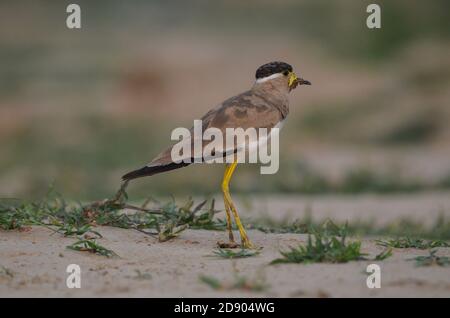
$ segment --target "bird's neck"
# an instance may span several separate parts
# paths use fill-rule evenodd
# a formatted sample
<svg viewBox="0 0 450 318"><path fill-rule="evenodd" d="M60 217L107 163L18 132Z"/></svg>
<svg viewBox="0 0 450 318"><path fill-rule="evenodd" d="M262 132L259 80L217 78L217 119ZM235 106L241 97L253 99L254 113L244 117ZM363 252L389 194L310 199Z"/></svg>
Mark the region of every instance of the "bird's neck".
<svg viewBox="0 0 450 318"><path fill-rule="evenodd" d="M286 84L280 83L273 81L269 81L261 83L255 83L253 87L252 86L252 91L256 94L261 96L271 104L280 110L281 113L284 119L289 112L289 102L288 98L289 90Z"/></svg>

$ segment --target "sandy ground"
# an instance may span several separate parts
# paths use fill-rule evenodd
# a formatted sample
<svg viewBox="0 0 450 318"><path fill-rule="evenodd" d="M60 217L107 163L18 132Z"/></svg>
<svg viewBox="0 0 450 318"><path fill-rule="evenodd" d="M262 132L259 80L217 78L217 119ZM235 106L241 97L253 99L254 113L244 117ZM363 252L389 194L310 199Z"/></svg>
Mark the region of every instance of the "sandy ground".
<svg viewBox="0 0 450 318"><path fill-rule="evenodd" d="M420 255L428 255L427 251L412 249L395 249L392 257L380 262L362 261L339 264L321 264L301 265L297 264L267 265L279 255L279 249L306 241L306 235L288 234L267 234L254 230L248 232L255 245L263 247L261 254L251 258L232 260L223 259L212 256L216 241L225 239L225 232L197 230L186 230L177 239L162 243L137 231L106 227L97 228L105 238L99 239L100 244L115 251L120 257L108 258L87 253L68 250L66 246L74 242L74 238L65 238L42 227L33 227L29 232L0 231L0 265L11 270L11 275L0 272L0 297L26 296L31 297L183 297L391 297L399 296L450 297L450 268L436 267L415 267L410 258ZM356 218L358 210L365 212L358 218L386 221L409 215L413 218L428 221L440 213L450 214L450 197L447 193L389 197L362 196L357 198L345 197L285 198L259 199L250 204L240 204L258 212L265 207L272 211L278 211L277 215L301 216L305 204L312 204L315 217L331 216L339 219ZM239 290L214 290L199 280L200 275L212 276L228 284L233 283L236 274L251 280L262 276L268 287L262 292ZM372 262L381 266L381 289L369 289L366 285L366 266ZM73 263L81 266L81 289L67 289L66 284L66 267ZM361 249L372 258L384 249L375 245L373 239L365 238ZM440 248L438 254L450 256L450 248ZM152 277L138 277L137 272L149 273Z"/></svg>

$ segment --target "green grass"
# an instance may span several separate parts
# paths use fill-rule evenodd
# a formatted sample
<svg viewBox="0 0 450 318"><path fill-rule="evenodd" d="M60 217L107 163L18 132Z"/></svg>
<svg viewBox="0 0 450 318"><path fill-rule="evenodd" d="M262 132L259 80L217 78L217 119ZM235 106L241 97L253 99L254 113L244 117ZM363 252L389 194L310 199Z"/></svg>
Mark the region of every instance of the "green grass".
<svg viewBox="0 0 450 318"><path fill-rule="evenodd" d="M431 250L428 256L418 256L408 260L413 261L415 261L415 265L418 267L437 266L446 267L450 267L450 258L445 256L437 256L436 254L437 250Z"/></svg>
<svg viewBox="0 0 450 318"><path fill-rule="evenodd" d="M275 221L269 218L262 218L248 223L248 227L251 228L257 229L265 233L289 233L304 234L323 233L327 235L335 235L340 236L348 234L349 232L348 224L338 224L328 219L318 222L314 221L311 216L311 212L308 208L303 218L291 221L287 219L279 221Z"/></svg>
<svg viewBox="0 0 450 318"><path fill-rule="evenodd" d="M91 234L99 238L102 238L102 236L99 232L92 229L92 225L90 224L76 225L68 223L63 223L59 225L55 231L56 233L60 233L66 237L77 236L86 235L87 237L90 233Z"/></svg>
<svg viewBox="0 0 450 318"><path fill-rule="evenodd" d="M257 229L265 233L285 233L312 234L318 232L324 232L339 236L344 232L350 236L373 236L408 237L412 239L426 239L435 240L435 245L439 241L443 241L450 240L450 219L442 214L428 227L421 222L412 220L405 218L383 225L377 225L374 220L361 221L355 220L350 222L342 223L335 222L329 219L321 220L314 220L311 216L311 211L307 210L304 217L293 221L288 219L277 221L267 218L263 218L247 222L249 228Z"/></svg>
<svg viewBox="0 0 450 318"><path fill-rule="evenodd" d="M271 264L296 263L345 263L351 261L364 259L365 254L361 253L361 241L347 242L345 235L340 237L324 235L317 233L308 237L307 245L300 245L297 247L291 247L285 251L281 251L282 258L279 258L272 261Z"/></svg>
<svg viewBox="0 0 450 318"><path fill-rule="evenodd" d="M64 197L52 190L42 199L32 202L17 200L0 200L0 228L7 230L21 229L25 226L40 225L48 227L65 236L77 236L84 235L102 237L98 231L93 230L93 226L100 225L132 229L158 237L160 241L166 241L175 237L189 226L195 229L208 229L223 230L224 226L223 222L214 219L214 215L218 212L214 206L214 200L206 207L207 200L195 205L193 200L189 197L185 204L179 206L172 200L164 204L155 203L151 208L147 207L153 200L147 200L140 206L134 206L127 203L128 197L123 186L114 199L99 201L84 205L80 204L67 203Z"/></svg>
<svg viewBox="0 0 450 318"><path fill-rule="evenodd" d="M450 244L442 240L436 240L428 241L421 239L414 239L407 237L400 238L385 240L376 240L376 243L381 246L396 248L407 248L426 249L440 247L450 247Z"/></svg>
<svg viewBox="0 0 450 318"><path fill-rule="evenodd" d="M212 289L217 290L223 289L223 285L221 281L211 276L204 275L200 275L199 278L200 282L201 282L207 285L212 288Z"/></svg>
<svg viewBox="0 0 450 318"><path fill-rule="evenodd" d="M5 277L13 278L14 276L14 272L10 269L4 266L0 266L0 276L7 276Z"/></svg>
<svg viewBox="0 0 450 318"><path fill-rule="evenodd" d="M392 250L392 248L388 248L383 251L375 256L374 260L377 261L381 261L386 259L392 256L393 255Z"/></svg>
<svg viewBox="0 0 450 318"><path fill-rule="evenodd" d="M406 218L380 226L376 226L373 221L355 222L349 223L349 232L353 235L385 236L394 236L398 237L403 236L414 238L419 238L437 240L450 240L450 219L443 214L441 214L433 223L431 226L424 225L423 222L413 220Z"/></svg>
<svg viewBox="0 0 450 318"><path fill-rule="evenodd" d="M59 194L51 189L43 199L30 202L14 199L0 200L0 228L6 230L20 230L33 225L44 226L66 237L76 237L80 240L69 246L72 250L86 251L110 257L114 252L99 245L95 239L101 239L101 233L94 228L98 225L117 227L135 230L157 238L161 243L174 238L187 228L214 230L225 230L225 221L215 218L216 212L214 199L208 206L206 200L196 204L190 197L183 205L177 205L173 199L163 204L149 198L139 206L129 204L125 183L113 198L87 204L69 203ZM287 220L276 222L269 219L262 219L256 222L249 222L249 227L268 233L300 233L309 234L307 244L281 252L283 257L276 260L272 263L345 262L364 259L364 254L360 252L361 245L360 241L347 242L346 238L350 236L366 235L379 236L399 236L394 239L376 241L380 245L388 248L377 256L374 260L383 260L392 255L392 248L418 248L423 249L450 246L445 240L450 240L450 220L442 215L428 228L421 223L405 219L387 225L377 226L372 222L364 222L354 221L350 223L341 224L328 220L318 222L312 219L311 214L308 210L303 218L293 222ZM229 259L251 257L257 255L259 251L219 249L214 251L215 256ZM425 242L425 238L432 240Z"/></svg>
<svg viewBox="0 0 450 318"><path fill-rule="evenodd" d="M207 285L211 288L215 290L238 290L256 292L260 292L265 291L269 287L266 282L266 278L263 272L263 266L255 270L255 275L251 277L248 277L240 275L237 266L237 261L232 260L231 264L233 276L231 280L220 280L212 276L203 274L199 275L199 281ZM248 255L248 251L242 250L232 254ZM227 251L225 255L230 255Z"/></svg>
<svg viewBox="0 0 450 318"><path fill-rule="evenodd" d="M174 200L149 208L149 204L153 200L147 200L140 206L134 206L127 203L128 197L126 191L126 185L124 183L114 198L83 205L79 204L68 204L62 196L51 189L43 199L33 202L29 202L18 200L0 200L0 228L6 230L21 230L30 225L40 225L51 229L53 234L58 233L66 237L78 237L78 241L66 247L78 251L87 251L99 255L110 257L117 256L113 251L100 245L95 239L103 236L92 227L99 225L118 227L126 229L133 229L143 233L157 237L160 242L166 241L175 238L183 231L191 226L197 229L223 229L224 225L221 221L213 220L214 216L218 211L214 209L214 199L208 208L205 207L207 200L195 205L190 197L183 206L177 206Z"/></svg>
<svg viewBox="0 0 450 318"><path fill-rule="evenodd" d="M265 284L265 279L261 277L257 277L252 279L242 276L236 274L231 282L224 282L214 277L206 275L200 275L199 278L200 281L215 290L239 290L256 292L260 292L265 291L268 287L266 283Z"/></svg>
<svg viewBox="0 0 450 318"><path fill-rule="evenodd" d="M41 220L47 212L43 210L48 207L46 206L44 207L42 202L24 203L17 199L2 199L0 202L0 228L7 230L11 230L20 229L27 225L40 224L42 223Z"/></svg>
<svg viewBox="0 0 450 318"><path fill-rule="evenodd" d="M347 242L347 238L351 233L348 223L343 225L339 225L329 220L317 224L312 221L311 217L307 215L304 222L297 222L292 225L294 233L308 233L308 241L306 245L300 245L297 247L290 247L288 250L280 252L283 257L272 261L272 264L287 263L315 263L319 262L336 263L341 263L356 260L364 260L366 254L361 252L361 241ZM387 248L379 254L375 256L374 260L384 260L392 256L392 248ZM283 227L282 230L283 233L289 232L289 228Z"/></svg>
<svg viewBox="0 0 450 318"><path fill-rule="evenodd" d="M90 239L91 240L85 239L80 239L80 240L66 247L69 249L77 251L85 251L99 255L109 257L107 258L118 256L116 253L100 245L94 240Z"/></svg>
<svg viewBox="0 0 450 318"><path fill-rule="evenodd" d="M217 256L223 258L229 259L242 258L246 258L258 255L260 254L260 250L239 249L241 250L223 249L215 249L213 252L214 256Z"/></svg>
<svg viewBox="0 0 450 318"><path fill-rule="evenodd" d="M136 269L135 272L136 274L137 275L132 278L139 280L149 280L153 277L152 276L150 273L146 272L141 272L141 271Z"/></svg>

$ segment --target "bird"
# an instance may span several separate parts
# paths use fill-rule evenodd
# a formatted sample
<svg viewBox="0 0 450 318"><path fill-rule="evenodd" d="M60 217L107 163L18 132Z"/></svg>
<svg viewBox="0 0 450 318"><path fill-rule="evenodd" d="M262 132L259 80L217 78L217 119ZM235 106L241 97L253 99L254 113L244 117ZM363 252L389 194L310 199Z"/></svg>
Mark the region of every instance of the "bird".
<svg viewBox="0 0 450 318"><path fill-rule="evenodd" d="M216 128L223 132L228 128L265 128L270 130L276 127L281 127L289 112L289 93L300 85L311 85L311 83L295 74L291 65L285 62L275 61L264 64L256 69L255 82L249 90L227 99L210 110L202 118L202 129ZM216 242L220 248L236 248L251 249L256 247L249 239L230 194L229 184L238 163L236 159L231 162L227 161L221 187L226 215L226 219L229 242ZM172 145L162 152L146 165L123 175L122 180L126 182L138 178L150 176L180 168L190 165L194 161L172 161ZM235 145L233 149L223 149L221 153L215 155L226 157L235 153L243 148L237 149L240 145ZM241 244L236 243L232 228L232 215L240 235ZM194 143L192 138L189 143Z"/></svg>

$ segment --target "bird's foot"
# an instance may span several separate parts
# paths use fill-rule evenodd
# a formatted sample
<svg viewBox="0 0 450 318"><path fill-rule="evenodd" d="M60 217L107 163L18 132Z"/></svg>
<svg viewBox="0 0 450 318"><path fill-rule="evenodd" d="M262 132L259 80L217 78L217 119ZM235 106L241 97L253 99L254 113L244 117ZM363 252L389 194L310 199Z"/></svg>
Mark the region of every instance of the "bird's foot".
<svg viewBox="0 0 450 318"><path fill-rule="evenodd" d="M237 248L241 246L237 243L233 241L226 242L220 241L216 243L219 248Z"/></svg>
<svg viewBox="0 0 450 318"><path fill-rule="evenodd" d="M243 238L241 242L241 247L244 249L260 249L255 245L247 238Z"/></svg>

